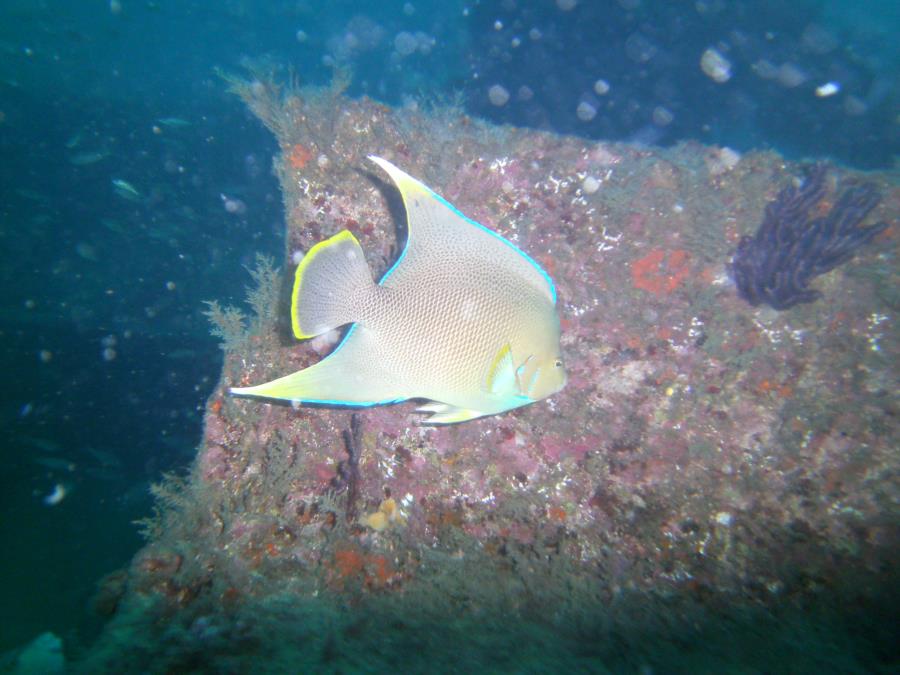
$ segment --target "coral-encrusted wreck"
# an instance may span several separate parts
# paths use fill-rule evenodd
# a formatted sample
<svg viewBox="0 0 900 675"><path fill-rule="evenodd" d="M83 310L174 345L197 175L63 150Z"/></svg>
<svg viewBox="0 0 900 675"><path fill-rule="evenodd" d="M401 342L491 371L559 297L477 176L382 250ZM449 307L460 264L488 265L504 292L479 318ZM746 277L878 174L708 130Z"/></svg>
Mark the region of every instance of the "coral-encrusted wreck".
<svg viewBox="0 0 900 675"><path fill-rule="evenodd" d="M509 413L440 429L417 425L411 403L358 411L277 405L228 397L227 389L301 369L329 352L331 344L287 338L281 278L264 264L256 274L255 315L243 329L237 311L211 307L219 332L228 337L224 373L207 406L205 438L188 479L158 486L162 513L148 525L150 540L128 571L127 590L103 636L84 662L85 672L146 670L240 672L264 662L269 672L348 672L362 670L536 672L541 658L573 672L692 670L680 645L691 643L708 672L728 670L730 657L749 659L758 670L848 672L886 657L823 639L810 651L798 648L796 607L845 608L829 622L870 622L877 643L878 610L896 607L883 589L896 589L898 514L897 310L900 303L893 253L900 189L882 177L871 177L885 197L872 214L895 227L825 280L830 301L780 314L750 308L728 283L728 253L759 220L766 203L793 171L776 155L760 152L726 163L718 150L687 144L665 151L487 126L452 109L392 110L368 100L347 100L335 92L281 91L269 82L238 82L235 89L278 138L281 152L274 163L284 191L287 231L284 270L313 244L346 228L359 239L376 273L393 263L403 211L397 193L363 161L369 153L385 156L536 258L557 282L569 384L558 396Z"/></svg>

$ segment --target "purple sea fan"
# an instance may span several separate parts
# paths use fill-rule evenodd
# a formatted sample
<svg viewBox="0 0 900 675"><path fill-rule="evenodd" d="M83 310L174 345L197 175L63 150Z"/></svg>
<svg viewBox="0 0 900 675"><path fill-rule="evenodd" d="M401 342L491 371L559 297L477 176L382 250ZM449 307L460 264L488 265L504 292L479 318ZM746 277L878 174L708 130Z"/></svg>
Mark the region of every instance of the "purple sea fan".
<svg viewBox="0 0 900 675"><path fill-rule="evenodd" d="M731 271L740 296L754 306L764 303L778 310L788 309L796 304L814 302L822 293L807 286L812 279L833 269L853 257L857 249L888 227L883 221L866 227L859 225L882 198L873 185L868 183L851 186L841 194L832 208L825 215L814 216L816 209L828 192L826 184L827 168L819 163L810 169L806 178L799 187L792 186L781 191L775 200L767 205L764 219L755 235L742 237L731 264Z"/></svg>

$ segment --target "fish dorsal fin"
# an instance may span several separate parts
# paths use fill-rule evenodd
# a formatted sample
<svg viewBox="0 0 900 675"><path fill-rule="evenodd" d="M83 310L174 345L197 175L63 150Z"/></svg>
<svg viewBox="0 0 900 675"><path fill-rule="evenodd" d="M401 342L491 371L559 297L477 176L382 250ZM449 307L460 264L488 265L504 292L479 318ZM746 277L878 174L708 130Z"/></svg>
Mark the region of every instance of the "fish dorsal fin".
<svg viewBox="0 0 900 675"><path fill-rule="evenodd" d="M422 183L384 159L374 156L368 157L387 173L400 191L407 214L408 232L406 245L395 263L385 274L379 283L384 284L390 278L392 283L400 281L406 270L444 264L450 255L473 259L483 259L523 279L555 304L557 292L549 275L529 256L505 238L464 215L455 207Z"/></svg>

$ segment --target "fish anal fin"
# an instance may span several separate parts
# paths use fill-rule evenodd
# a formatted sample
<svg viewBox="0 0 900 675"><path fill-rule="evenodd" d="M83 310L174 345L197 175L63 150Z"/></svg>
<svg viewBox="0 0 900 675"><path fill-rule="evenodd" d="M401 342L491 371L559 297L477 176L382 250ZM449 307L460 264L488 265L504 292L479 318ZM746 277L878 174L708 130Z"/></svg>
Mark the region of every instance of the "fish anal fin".
<svg viewBox="0 0 900 675"><path fill-rule="evenodd" d="M384 371L375 358L374 338L366 328L354 326L343 342L325 359L305 369L254 387L232 388L229 393L240 396L250 396L304 403L356 406L362 407L399 402L408 398L399 389L390 373Z"/></svg>

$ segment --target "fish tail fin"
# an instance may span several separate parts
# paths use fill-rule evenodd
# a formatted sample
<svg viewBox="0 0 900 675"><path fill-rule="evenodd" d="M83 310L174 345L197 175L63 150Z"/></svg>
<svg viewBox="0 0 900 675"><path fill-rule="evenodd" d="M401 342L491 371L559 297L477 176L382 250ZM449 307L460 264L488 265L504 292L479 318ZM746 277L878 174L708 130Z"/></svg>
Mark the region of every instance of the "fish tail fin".
<svg viewBox="0 0 900 675"><path fill-rule="evenodd" d="M375 286L362 249L356 238L348 231L344 230L312 247L300 263L296 271L292 295L291 312L293 332L298 339L309 338L360 319L356 314L360 301L375 291Z"/></svg>

